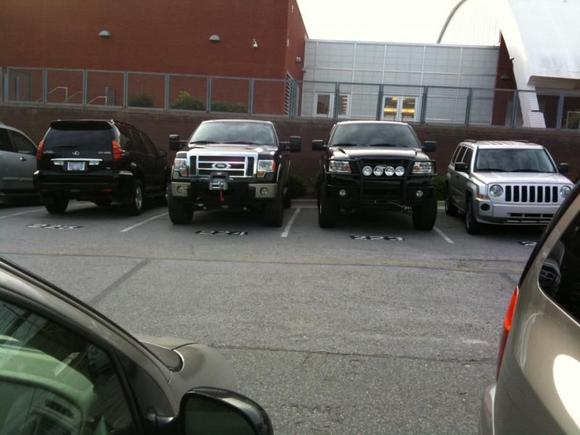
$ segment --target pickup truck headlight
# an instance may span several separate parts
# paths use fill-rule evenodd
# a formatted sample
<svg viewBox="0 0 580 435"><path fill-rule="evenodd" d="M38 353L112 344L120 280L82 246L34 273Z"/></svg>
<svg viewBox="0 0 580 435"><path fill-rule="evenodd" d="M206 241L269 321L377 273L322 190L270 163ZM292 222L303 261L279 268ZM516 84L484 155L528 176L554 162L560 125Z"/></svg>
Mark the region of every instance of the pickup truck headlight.
<svg viewBox="0 0 580 435"><path fill-rule="evenodd" d="M174 161L174 170L179 176L183 177L187 177L189 174L189 170L186 159L177 159L177 157Z"/></svg>
<svg viewBox="0 0 580 435"><path fill-rule="evenodd" d="M351 173L351 169L350 164L348 161L338 160L330 160L329 163L328 171L334 173Z"/></svg>
<svg viewBox="0 0 580 435"><path fill-rule="evenodd" d="M560 196L564 199L568 197L572 191L572 188L569 186L565 186L567 185L560 187Z"/></svg>
<svg viewBox="0 0 580 435"><path fill-rule="evenodd" d="M504 192L504 189L499 185L495 184L489 187L489 196L493 198L497 198L502 196Z"/></svg>
<svg viewBox="0 0 580 435"><path fill-rule="evenodd" d="M434 173L434 167L433 162L427 161L416 161L413 165L412 174L415 175L433 175Z"/></svg>
<svg viewBox="0 0 580 435"><path fill-rule="evenodd" d="M258 160L257 169L257 177L264 177L268 174L270 173L274 173L276 169L276 162L273 160Z"/></svg>

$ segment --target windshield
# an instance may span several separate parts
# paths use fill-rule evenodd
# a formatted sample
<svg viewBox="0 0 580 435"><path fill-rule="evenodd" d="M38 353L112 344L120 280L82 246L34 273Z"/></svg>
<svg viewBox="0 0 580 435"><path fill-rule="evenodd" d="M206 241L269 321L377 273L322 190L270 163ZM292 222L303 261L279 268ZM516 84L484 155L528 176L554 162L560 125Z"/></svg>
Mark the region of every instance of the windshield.
<svg viewBox="0 0 580 435"><path fill-rule="evenodd" d="M421 146L419 140L413 130L407 125L401 124L379 123L358 123L337 125L330 140L329 146L371 146L394 147L417 148Z"/></svg>
<svg viewBox="0 0 580 435"><path fill-rule="evenodd" d="M556 169L553 164L546 151L542 149L483 149L478 152L475 168L476 171L513 172L528 172L555 173Z"/></svg>
<svg viewBox="0 0 580 435"><path fill-rule="evenodd" d="M211 122L207 123L202 123L193 134L190 140L190 144L239 144L262 145L269 145L276 146L277 142L273 128L270 124L266 123L248 122Z"/></svg>

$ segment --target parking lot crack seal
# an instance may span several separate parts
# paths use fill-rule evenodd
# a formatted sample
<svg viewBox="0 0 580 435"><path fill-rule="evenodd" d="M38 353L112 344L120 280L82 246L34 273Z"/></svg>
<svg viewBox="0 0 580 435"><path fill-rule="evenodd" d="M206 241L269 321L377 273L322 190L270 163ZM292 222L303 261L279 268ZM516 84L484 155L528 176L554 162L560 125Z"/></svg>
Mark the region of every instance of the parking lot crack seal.
<svg viewBox="0 0 580 435"><path fill-rule="evenodd" d="M307 354L302 364L306 363L311 355L318 355L336 357L360 357L372 359L400 359L414 361L434 362L445 363L470 364L495 364L497 358L446 358L426 357L406 355L386 354L358 353L302 350L277 348L241 346L217 344L211 344L210 347L223 350L239 350L243 351L293 353L300 354Z"/></svg>
<svg viewBox="0 0 580 435"><path fill-rule="evenodd" d="M95 305L99 303L108 296L116 290L119 286L130 278L137 273L137 272L150 263L151 259L143 259L138 263L126 272L119 278L112 283L94 297L89 301L89 305Z"/></svg>

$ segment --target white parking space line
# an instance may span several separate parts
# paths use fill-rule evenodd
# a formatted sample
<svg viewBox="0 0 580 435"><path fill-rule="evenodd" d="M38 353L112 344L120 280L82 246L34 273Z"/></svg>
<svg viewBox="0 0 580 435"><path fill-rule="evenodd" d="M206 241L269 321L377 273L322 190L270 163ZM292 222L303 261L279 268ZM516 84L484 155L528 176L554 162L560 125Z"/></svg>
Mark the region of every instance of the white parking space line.
<svg viewBox="0 0 580 435"><path fill-rule="evenodd" d="M283 232L281 235L282 238L287 238L289 234L291 228L297 216L301 210L301 208L297 208L294 213L290 219Z"/></svg>
<svg viewBox="0 0 580 435"><path fill-rule="evenodd" d="M450 244L454 244L454 241L450 238L437 227L435 225L434 229L446 242Z"/></svg>
<svg viewBox="0 0 580 435"><path fill-rule="evenodd" d="M119 232L124 233L125 233L141 226L147 223L160 218L168 215L167 211L165 213L158 215L152 217L140 222L136 224L123 229Z"/></svg>
<svg viewBox="0 0 580 435"><path fill-rule="evenodd" d="M18 216L35 212L41 210L41 208L37 208L39 209L29 210L27 211L10 214L8 215L0 216L0 220L6 219L12 217Z"/></svg>

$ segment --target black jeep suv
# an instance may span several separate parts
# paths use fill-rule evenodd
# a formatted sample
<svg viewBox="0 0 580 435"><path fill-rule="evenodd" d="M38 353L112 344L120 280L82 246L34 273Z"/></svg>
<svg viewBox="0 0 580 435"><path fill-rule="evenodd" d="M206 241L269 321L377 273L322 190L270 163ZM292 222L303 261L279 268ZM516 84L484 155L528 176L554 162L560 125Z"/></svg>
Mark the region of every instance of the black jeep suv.
<svg viewBox="0 0 580 435"><path fill-rule="evenodd" d="M337 123L332 129L328 145L322 140L312 141L312 150L317 151L324 151L317 183L318 189L318 211L320 228L335 227L340 208L349 209L379 209L411 212L415 228L423 230L431 230L436 222L437 206L433 183L435 172L435 162L424 153L435 151L436 143L428 140L422 145L412 127L406 123L379 121L350 121Z"/></svg>
<svg viewBox="0 0 580 435"><path fill-rule="evenodd" d="M169 173L166 157L167 153L158 150L146 134L129 124L115 120L60 120L52 122L38 148L37 155L37 170L34 175L34 182L49 213L63 213L71 199L92 201L98 205L105 206L115 202L124 204L126 212L131 215L137 215L141 213L145 199L153 199L164 200Z"/></svg>

